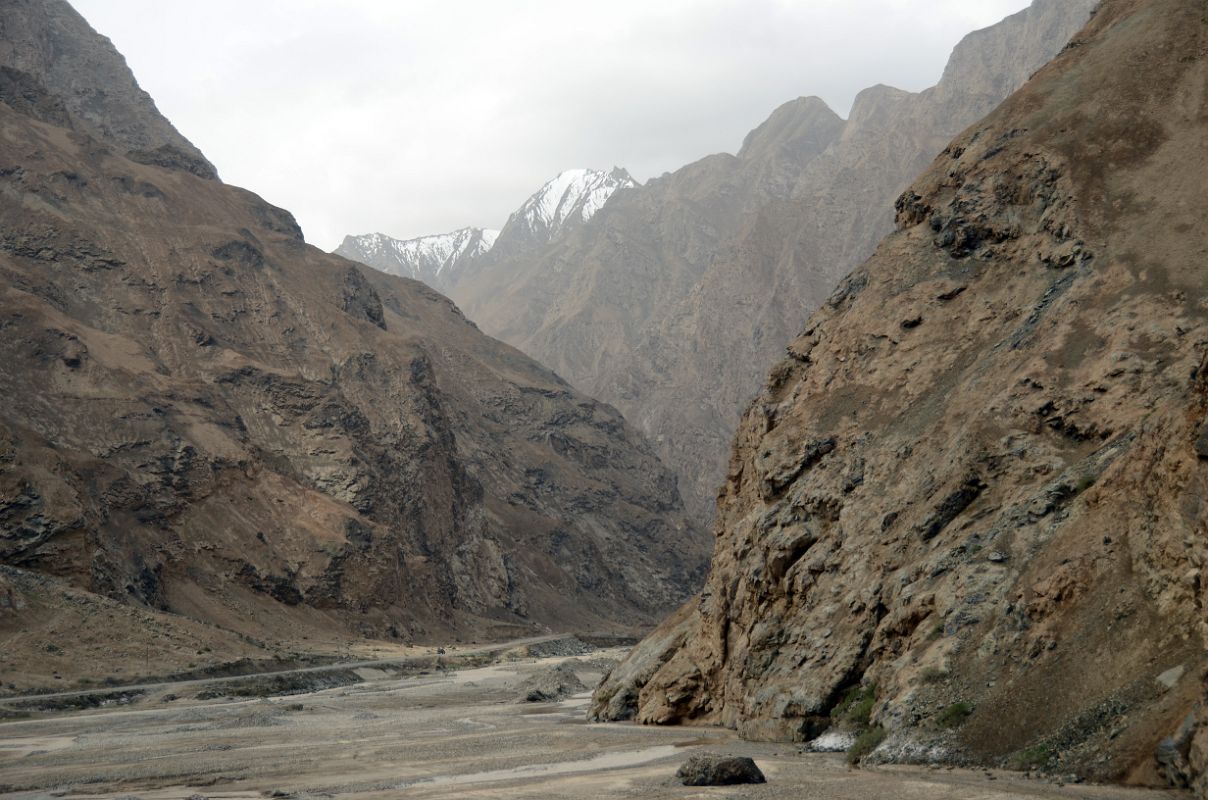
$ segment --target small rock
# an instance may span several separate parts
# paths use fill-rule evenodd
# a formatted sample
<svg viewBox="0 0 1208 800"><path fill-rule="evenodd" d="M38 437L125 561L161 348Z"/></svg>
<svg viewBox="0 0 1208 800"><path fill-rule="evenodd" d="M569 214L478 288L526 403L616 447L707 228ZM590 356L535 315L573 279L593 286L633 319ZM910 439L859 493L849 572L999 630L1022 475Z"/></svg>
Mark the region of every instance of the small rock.
<svg viewBox="0 0 1208 800"><path fill-rule="evenodd" d="M1156 681L1158 684L1166 689L1172 689L1179 681L1182 677L1185 671L1184 665L1179 665L1164 672L1157 676Z"/></svg>
<svg viewBox="0 0 1208 800"><path fill-rule="evenodd" d="M1155 757L1158 764L1160 773L1164 776L1171 787L1178 789L1191 788L1194 772L1190 765L1191 744L1196 728L1195 714L1189 714L1175 734L1162 740L1156 748Z"/></svg>
<svg viewBox="0 0 1208 800"><path fill-rule="evenodd" d="M725 756L714 754L700 754L692 756L677 772L676 776L684 786L713 786L766 783L766 777L750 757Z"/></svg>
<svg viewBox="0 0 1208 800"><path fill-rule="evenodd" d="M1208 420L1206 420L1201 428L1195 444L1195 451L1199 458L1204 459L1208 459Z"/></svg>

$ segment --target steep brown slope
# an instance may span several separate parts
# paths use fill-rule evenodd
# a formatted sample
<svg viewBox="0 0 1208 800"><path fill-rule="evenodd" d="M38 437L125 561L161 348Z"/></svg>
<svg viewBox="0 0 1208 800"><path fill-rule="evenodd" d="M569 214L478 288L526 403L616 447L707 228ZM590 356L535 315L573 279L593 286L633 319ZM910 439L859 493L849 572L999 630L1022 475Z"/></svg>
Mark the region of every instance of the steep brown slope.
<svg viewBox="0 0 1208 800"><path fill-rule="evenodd" d="M748 136L737 156L715 155L616 196L581 230L541 253L485 263L472 280L451 289L451 295L477 324L549 365L581 389L614 404L656 443L660 457L676 472L690 510L701 520L711 519L733 432L755 388L798 331L801 319L825 300L839 280L869 256L877 242L892 230L892 202L956 134L986 114L1053 56L1084 23L1096 0L1037 0L1032 7L986 30L971 34L957 47L939 85L918 95L882 86L862 92L845 122L814 97L788 103Z"/></svg>
<svg viewBox="0 0 1208 800"><path fill-rule="evenodd" d="M686 519L672 478L614 409L589 399L514 349L483 335L445 298L416 282L386 276L308 247L290 215L248 192L197 175L192 163L148 165L129 159L125 136L108 136L104 111L87 123L41 74L1 64L22 93L0 103L0 409L0 563L52 576L101 595L194 618L267 642L359 634L408 638L496 635L531 629L638 625L675 606L701 578L706 544ZM57 48L97 49L61 36L70 8L55 0L20 4L26 31L40 27ZM109 69L76 73L68 83L108 94ZM0 613L0 628L17 642L28 625L10 602ZM82 638L60 629L59 648Z"/></svg>
<svg viewBox="0 0 1208 800"><path fill-rule="evenodd" d="M699 603L686 607L639 647L597 695L596 713L650 722L721 721L754 738L811 739L830 725L848 692L861 686L873 722L890 732L877 756L891 760L966 760L1042 767L1107 779L1186 781L1191 728L1154 750L1204 697L1204 582L1200 579L1208 548L1208 9L1199 0L1108 0L1072 44L999 110L955 140L898 204L898 229L810 320L741 423L721 500L712 573ZM1190 748L1190 761L1201 772L1207 748Z"/></svg>
<svg viewBox="0 0 1208 800"><path fill-rule="evenodd" d="M47 3L42 0L0 0L0 64L7 68L0 73L0 99L16 106L26 99L21 73L37 76L37 82L48 91L47 102L63 110L56 122L109 142L134 161L185 169L203 178L216 178L216 172L208 160L159 113L151 97L139 87L121 55L107 38L97 35L83 18L66 3Z"/></svg>

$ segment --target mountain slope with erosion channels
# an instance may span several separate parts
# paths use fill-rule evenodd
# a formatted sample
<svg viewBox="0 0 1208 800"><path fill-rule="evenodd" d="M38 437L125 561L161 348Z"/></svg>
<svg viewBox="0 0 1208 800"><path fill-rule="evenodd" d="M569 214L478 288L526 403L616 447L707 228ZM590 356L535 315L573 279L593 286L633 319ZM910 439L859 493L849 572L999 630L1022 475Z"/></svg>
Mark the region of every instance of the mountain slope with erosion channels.
<svg viewBox="0 0 1208 800"><path fill-rule="evenodd" d="M508 346L482 335L448 300L418 282L390 277L308 246L290 214L215 178L214 170L157 112L112 46L61 0L7 0L0 21L0 412L0 620L6 684L38 684L58 669L65 678L102 678L134 643L161 664L206 663L364 636L417 640L512 636L550 629L627 629L659 618L700 587L708 544L687 519L672 476L615 409L579 394L554 374ZM113 601L139 610L137 625Z"/></svg>
<svg viewBox="0 0 1208 800"><path fill-rule="evenodd" d="M1199 0L1107 0L1063 52L989 117L958 136L897 203L897 229L808 322L741 422L720 501L716 546L707 588L636 649L595 695L596 715L655 723L723 723L755 739L809 740L829 729L865 730L870 759L998 764L1104 779L1208 788L1208 711L1205 706L1205 560L1208 556L1208 234L1203 189L1208 183L1208 7Z"/></svg>

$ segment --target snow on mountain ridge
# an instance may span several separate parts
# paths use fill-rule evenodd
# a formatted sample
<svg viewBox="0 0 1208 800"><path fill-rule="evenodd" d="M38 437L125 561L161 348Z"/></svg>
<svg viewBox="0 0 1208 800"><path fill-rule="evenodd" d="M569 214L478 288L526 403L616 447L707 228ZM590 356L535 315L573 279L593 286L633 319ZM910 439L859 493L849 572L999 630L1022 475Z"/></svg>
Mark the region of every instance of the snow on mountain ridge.
<svg viewBox="0 0 1208 800"><path fill-rule="evenodd" d="M517 214L529 230L535 232L545 230L550 237L576 216L583 221L589 220L618 189L636 186L636 182L620 167L607 172L587 169L575 169L564 171L548 182L524 204Z"/></svg>
<svg viewBox="0 0 1208 800"><path fill-rule="evenodd" d="M499 231L474 228L464 228L449 233L425 236L404 240L396 239L381 233L348 236L335 252L391 274L411 278L435 285L443 274L454 271L464 260L476 258L489 251L498 237Z"/></svg>
<svg viewBox="0 0 1208 800"><path fill-rule="evenodd" d="M619 189L638 186L625 169L615 167L609 171L582 169L566 170L547 182L510 216L502 232L469 227L447 233L400 240L380 233L347 236L335 253L391 274L423 281L439 291L448 292L471 270L470 265L492 250L502 233L509 250L514 247L541 247L553 240L568 224L590 220Z"/></svg>

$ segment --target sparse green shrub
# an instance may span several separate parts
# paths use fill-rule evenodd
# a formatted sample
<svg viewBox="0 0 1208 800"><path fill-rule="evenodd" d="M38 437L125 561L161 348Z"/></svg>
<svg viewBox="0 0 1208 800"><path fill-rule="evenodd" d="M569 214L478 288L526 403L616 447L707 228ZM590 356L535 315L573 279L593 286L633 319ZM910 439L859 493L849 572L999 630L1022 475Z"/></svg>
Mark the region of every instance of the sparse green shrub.
<svg viewBox="0 0 1208 800"><path fill-rule="evenodd" d="M848 764L856 765L865 757L874 751L887 737L887 731L879 725L866 730L859 735L847 751L846 756Z"/></svg>
<svg viewBox="0 0 1208 800"><path fill-rule="evenodd" d="M1041 769L1048 766L1056 753L1051 746L1042 743L1032 745L1016 752L1008 761L1008 766L1012 769L1023 771L1035 769Z"/></svg>
<svg viewBox="0 0 1208 800"><path fill-rule="evenodd" d="M1077 493L1080 494L1092 487L1096 483L1096 478L1092 475L1083 475L1077 480L1075 487Z"/></svg>
<svg viewBox="0 0 1208 800"><path fill-rule="evenodd" d="M966 702L956 702L946 707L939 712L935 719L936 723L941 727L946 728L956 728L962 725L974 711L972 705Z"/></svg>
<svg viewBox="0 0 1208 800"><path fill-rule="evenodd" d="M941 638L944 633L944 625L939 622L931 631L929 635L929 640L935 640Z"/></svg>
<svg viewBox="0 0 1208 800"><path fill-rule="evenodd" d="M860 729L867 728L870 720L871 711L876 701L876 683L853 686L831 712L832 720L849 723Z"/></svg>

